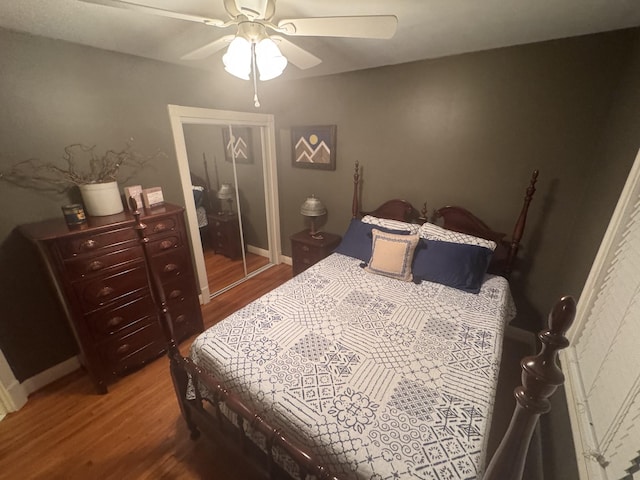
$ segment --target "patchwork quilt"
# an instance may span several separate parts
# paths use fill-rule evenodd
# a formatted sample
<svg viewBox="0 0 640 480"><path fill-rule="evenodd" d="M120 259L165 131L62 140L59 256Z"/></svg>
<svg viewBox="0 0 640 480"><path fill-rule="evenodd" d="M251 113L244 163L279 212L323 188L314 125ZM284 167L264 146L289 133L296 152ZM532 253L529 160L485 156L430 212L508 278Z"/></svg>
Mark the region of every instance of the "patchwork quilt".
<svg viewBox="0 0 640 480"><path fill-rule="evenodd" d="M467 293L434 283L423 282L419 285L369 273L359 266L361 261L336 253L199 335L191 349L192 360L222 380L275 426L286 430L295 441L307 446L338 478L375 480L405 478L428 479L471 479L481 477L499 368L504 327L516 314L506 279L488 274L478 295Z"/></svg>

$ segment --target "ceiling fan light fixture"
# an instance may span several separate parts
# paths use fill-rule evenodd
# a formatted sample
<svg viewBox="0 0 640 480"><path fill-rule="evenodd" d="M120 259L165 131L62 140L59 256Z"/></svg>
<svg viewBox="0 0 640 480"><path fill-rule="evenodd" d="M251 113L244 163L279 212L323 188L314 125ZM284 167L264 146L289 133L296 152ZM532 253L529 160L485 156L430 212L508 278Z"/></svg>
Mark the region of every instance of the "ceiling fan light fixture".
<svg viewBox="0 0 640 480"><path fill-rule="evenodd" d="M266 81L277 77L282 74L288 63L287 59L283 56L275 42L269 38L264 38L256 44L255 50L257 67L259 71L261 81Z"/></svg>
<svg viewBox="0 0 640 480"><path fill-rule="evenodd" d="M251 71L251 59L252 55L251 46L251 42L244 38L237 35L231 42L222 60L226 71L235 76L244 80L249 80L249 76Z"/></svg>

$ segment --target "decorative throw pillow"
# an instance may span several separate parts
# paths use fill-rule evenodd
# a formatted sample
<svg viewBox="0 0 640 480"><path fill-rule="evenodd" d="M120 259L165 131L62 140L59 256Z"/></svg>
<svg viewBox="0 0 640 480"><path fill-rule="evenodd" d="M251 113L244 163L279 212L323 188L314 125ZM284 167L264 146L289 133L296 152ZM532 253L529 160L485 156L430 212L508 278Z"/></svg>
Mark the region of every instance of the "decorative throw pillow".
<svg viewBox="0 0 640 480"><path fill-rule="evenodd" d="M365 270L371 273L382 275L404 281L410 281L413 279L411 270L414 252L419 240L418 235L401 235L384 232L375 228L372 231L372 250L371 259Z"/></svg>
<svg viewBox="0 0 640 480"><path fill-rule="evenodd" d="M487 248L494 252L497 246L496 242L471 235L457 232L445 229L437 225L429 223L425 223L419 227L418 235L422 238L429 240L436 240L454 243L471 245L475 245Z"/></svg>
<svg viewBox="0 0 640 480"><path fill-rule="evenodd" d="M335 252L355 258L357 258L368 263L371 257L372 247L372 231L375 227L374 225L365 223L358 219L352 219L349 226ZM376 227L385 232L408 235L410 232L402 231L390 230L380 227Z"/></svg>
<svg viewBox="0 0 640 480"><path fill-rule="evenodd" d="M420 243L416 249L412 270L414 282L418 283L422 280L438 283L470 293L479 293L493 253L489 248L479 246L431 240L420 239Z"/></svg>
<svg viewBox="0 0 640 480"><path fill-rule="evenodd" d="M407 231L411 234L417 234L421 225L395 220L375 217L370 215L367 215L362 218L362 222L377 226L389 230Z"/></svg>

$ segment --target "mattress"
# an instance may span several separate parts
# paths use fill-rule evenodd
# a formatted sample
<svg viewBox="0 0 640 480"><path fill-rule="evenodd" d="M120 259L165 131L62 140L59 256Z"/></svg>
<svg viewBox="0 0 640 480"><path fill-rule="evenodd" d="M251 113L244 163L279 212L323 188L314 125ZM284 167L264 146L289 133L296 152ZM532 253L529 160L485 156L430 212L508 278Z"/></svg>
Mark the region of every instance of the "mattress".
<svg viewBox="0 0 640 480"><path fill-rule="evenodd" d="M291 438L310 449L335 476L347 479L417 478L422 479L471 479L482 474L501 355L504 326L516 314L506 279L487 274L479 294L467 293L434 283L404 282L366 272L357 259L335 253L201 334L191 347L191 358L196 364L215 375L279 429L287 430Z"/></svg>

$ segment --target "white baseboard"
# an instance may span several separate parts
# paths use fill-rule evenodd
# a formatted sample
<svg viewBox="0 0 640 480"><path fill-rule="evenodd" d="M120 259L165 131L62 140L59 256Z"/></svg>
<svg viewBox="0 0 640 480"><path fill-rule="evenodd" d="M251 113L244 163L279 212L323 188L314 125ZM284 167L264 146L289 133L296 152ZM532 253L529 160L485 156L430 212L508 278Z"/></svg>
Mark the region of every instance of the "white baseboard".
<svg viewBox="0 0 640 480"><path fill-rule="evenodd" d="M69 359L27 379L21 385L27 395L28 395L59 379L80 368L80 363L78 357L75 356Z"/></svg>
<svg viewBox="0 0 640 480"><path fill-rule="evenodd" d="M288 265L292 265L292 258L288 256L283 255L282 254L280 258L282 262L283 263Z"/></svg>

